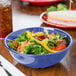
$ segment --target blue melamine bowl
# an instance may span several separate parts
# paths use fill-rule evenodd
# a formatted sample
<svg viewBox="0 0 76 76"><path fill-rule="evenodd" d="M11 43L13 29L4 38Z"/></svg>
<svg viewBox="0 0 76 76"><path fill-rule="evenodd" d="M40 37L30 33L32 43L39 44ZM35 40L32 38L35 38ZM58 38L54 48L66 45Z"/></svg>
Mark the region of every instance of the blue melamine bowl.
<svg viewBox="0 0 76 76"><path fill-rule="evenodd" d="M73 40L71 36L67 33L61 30L54 28L39 27L36 27L32 28L27 28L14 32L13 32L6 36L6 38L4 40L4 44L6 48L7 48L14 59L19 63L32 68L45 68L56 64L62 60L72 45L73 44ZM70 42L67 48L63 50L56 53L41 55L34 55L30 54L32 55L28 54L25 54L17 52L9 48L7 44L8 43L7 39L13 39L17 38L17 34L18 35L25 31L26 30L28 30L32 32L34 29L35 32L42 31L43 33L44 29L47 29L49 32L50 33L54 32L56 34L58 31L60 35L64 33L65 35L63 36L68 37L70 38Z"/></svg>

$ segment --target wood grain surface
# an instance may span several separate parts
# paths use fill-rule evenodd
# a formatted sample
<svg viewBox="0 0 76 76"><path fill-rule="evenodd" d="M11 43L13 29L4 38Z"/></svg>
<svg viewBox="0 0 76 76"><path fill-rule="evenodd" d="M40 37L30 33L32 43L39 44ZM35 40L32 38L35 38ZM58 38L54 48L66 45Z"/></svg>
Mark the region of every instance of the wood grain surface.
<svg viewBox="0 0 76 76"><path fill-rule="evenodd" d="M76 76L76 29L72 30L73 29L61 29L67 32L73 37L74 41L72 42L74 42L72 47L64 58L61 62L53 66L43 69L33 69L22 65L16 62L12 57L6 48L4 47L3 40L0 40L0 54L4 57L19 69L27 76ZM38 16L48 8L49 6L34 6L33 4L33 6L29 4L27 5L24 3L18 1L20 0L13 0L13 11L14 15L16 12L22 14L27 14L28 16L28 14L32 16L37 15ZM47 27L51 27L43 23L41 24L42 28L43 26ZM74 8L76 8L76 1L75 1L72 6ZM65 0L64 4L65 2L68 6L68 0ZM50 6L53 5L57 6L56 5L60 2L52 4Z"/></svg>

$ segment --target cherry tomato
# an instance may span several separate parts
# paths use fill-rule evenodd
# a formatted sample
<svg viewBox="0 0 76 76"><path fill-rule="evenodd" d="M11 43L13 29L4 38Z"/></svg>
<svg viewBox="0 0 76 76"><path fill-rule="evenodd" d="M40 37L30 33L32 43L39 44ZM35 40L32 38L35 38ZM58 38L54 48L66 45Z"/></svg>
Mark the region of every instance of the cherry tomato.
<svg viewBox="0 0 76 76"><path fill-rule="evenodd" d="M45 39L45 38L44 34L43 36L38 36L39 41L40 40Z"/></svg>
<svg viewBox="0 0 76 76"><path fill-rule="evenodd" d="M55 50L60 51L66 48L65 44L61 44L57 46L56 46Z"/></svg>
<svg viewBox="0 0 76 76"><path fill-rule="evenodd" d="M18 47L18 43L14 42L11 43L15 45Z"/></svg>

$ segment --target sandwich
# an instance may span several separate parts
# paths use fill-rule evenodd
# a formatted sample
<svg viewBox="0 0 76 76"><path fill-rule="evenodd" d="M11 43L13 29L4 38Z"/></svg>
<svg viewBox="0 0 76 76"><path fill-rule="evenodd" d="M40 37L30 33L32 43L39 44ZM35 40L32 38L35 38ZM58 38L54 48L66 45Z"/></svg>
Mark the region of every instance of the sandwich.
<svg viewBox="0 0 76 76"><path fill-rule="evenodd" d="M56 11L48 12L47 15L47 21L50 23L54 23L68 26L76 26L76 11L71 11L73 10L69 11L71 10L67 11Z"/></svg>

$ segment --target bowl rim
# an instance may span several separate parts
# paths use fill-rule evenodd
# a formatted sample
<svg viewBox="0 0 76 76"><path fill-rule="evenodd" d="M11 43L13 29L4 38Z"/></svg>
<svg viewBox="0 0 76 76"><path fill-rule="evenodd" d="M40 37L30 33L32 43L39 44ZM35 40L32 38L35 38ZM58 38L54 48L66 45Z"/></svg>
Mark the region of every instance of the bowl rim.
<svg viewBox="0 0 76 76"><path fill-rule="evenodd" d="M71 47L73 43L73 39L72 39L71 35L64 31L57 28L47 27L28 27L30 28L26 28L18 30L14 32L12 32L5 37L4 41L4 45L8 50L10 52L14 52L16 54L27 56L45 56L50 55L59 54L67 50L67 52L69 48L70 50L70 46ZM45 54L40 55L28 54L20 53L16 51L11 49L12 48L9 48L6 42L8 37L12 34L19 31L28 29L32 29L33 28L41 28L49 30L55 30L55 29L59 31L63 32L63 33L68 35L70 39L70 42L68 46L66 46L68 47L63 50L55 53Z"/></svg>

